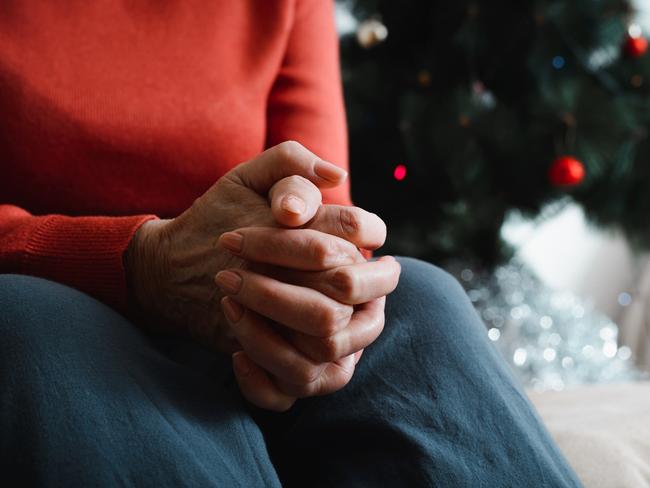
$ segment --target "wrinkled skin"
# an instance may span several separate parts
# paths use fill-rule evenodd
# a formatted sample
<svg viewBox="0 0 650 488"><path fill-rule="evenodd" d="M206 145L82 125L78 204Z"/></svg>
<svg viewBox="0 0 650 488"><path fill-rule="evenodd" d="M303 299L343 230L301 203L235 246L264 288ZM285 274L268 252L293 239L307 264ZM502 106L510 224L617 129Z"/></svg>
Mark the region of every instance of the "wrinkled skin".
<svg viewBox="0 0 650 488"><path fill-rule="evenodd" d="M236 167L220 179L177 218L147 222L140 228L128 249L125 262L131 286L131 299L147 327L188 337L224 353L239 351L233 359L240 386L249 400L264 408L284 410L298 397L329 393L344 386L348 382L363 349L377 337L383 327L384 298L397 284L399 266L392 258L367 263L357 247L378 248L385 239L385 224L376 216L357 208L321 204L320 188L336 186L346 178L345 172L321 160L297 143L283 143ZM242 289L228 292L224 282L227 269L244 282ZM243 249L232 248L232 236L243 239ZM299 329L309 323L309 330Z"/></svg>

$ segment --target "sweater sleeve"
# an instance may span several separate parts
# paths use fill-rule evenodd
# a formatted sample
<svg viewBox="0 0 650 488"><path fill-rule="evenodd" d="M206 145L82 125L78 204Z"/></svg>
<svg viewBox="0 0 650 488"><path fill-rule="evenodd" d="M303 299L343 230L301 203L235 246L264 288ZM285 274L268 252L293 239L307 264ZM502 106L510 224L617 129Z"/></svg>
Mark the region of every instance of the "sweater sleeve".
<svg viewBox="0 0 650 488"><path fill-rule="evenodd" d="M269 96L267 119L267 146L272 146L286 140L296 140L323 159L348 169L347 133L339 63L338 40L334 25L333 0L296 0L293 24L282 65ZM326 203L351 204L349 180L344 186L322 192Z"/></svg>
<svg viewBox="0 0 650 488"><path fill-rule="evenodd" d="M8 205L0 205L0 273L16 273L36 276L59 282L78 289L121 311L126 310L127 299L125 270L123 264L123 254L136 230L146 221L157 217L150 215L143 215L124 217L70 217L58 215L34 216L19 207Z"/></svg>

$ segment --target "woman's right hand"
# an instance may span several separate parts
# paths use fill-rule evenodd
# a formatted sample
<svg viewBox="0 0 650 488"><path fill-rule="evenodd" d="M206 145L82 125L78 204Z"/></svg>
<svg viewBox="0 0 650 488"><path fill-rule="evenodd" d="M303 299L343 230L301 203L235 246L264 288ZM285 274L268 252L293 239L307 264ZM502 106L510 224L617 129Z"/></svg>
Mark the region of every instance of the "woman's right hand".
<svg viewBox="0 0 650 488"><path fill-rule="evenodd" d="M278 223L293 227L306 223L315 215L322 203L319 189L337 186L345 180L347 172L330 163L325 162L296 142L285 142L236 167L221 178L188 209L176 218L168 220L153 220L145 223L135 235L126 253L125 262L132 305L144 325L151 330L163 331L190 337L207 346L228 353L240 349L223 316L220 303L222 296L213 279L217 273L228 268L246 268L247 263L216 244L223 233L242 227L278 227ZM335 252L343 265L363 260L355 246L346 240L332 236L325 242L314 241L314 252L318 251L319 246Z"/></svg>

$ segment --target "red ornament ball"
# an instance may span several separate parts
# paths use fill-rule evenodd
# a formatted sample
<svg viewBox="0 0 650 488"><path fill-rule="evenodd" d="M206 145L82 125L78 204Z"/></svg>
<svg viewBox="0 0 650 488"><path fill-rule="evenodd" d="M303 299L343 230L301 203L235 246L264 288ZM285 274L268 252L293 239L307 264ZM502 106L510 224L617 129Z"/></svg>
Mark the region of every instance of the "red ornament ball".
<svg viewBox="0 0 650 488"><path fill-rule="evenodd" d="M645 37L641 36L635 37L628 36L624 44L623 49L624 54L630 57L634 58L638 58L642 56L647 52L649 45L648 41Z"/></svg>
<svg viewBox="0 0 650 488"><path fill-rule="evenodd" d="M585 168L582 162L575 158L570 156L561 156L554 161L549 170L549 180L554 186L563 187L569 187L579 185L583 180L585 176Z"/></svg>

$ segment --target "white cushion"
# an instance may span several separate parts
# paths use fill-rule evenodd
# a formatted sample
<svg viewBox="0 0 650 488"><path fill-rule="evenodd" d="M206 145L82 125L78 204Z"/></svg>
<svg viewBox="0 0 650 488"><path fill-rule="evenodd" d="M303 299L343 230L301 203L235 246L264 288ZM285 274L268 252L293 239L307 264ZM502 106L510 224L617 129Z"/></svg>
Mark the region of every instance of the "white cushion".
<svg viewBox="0 0 650 488"><path fill-rule="evenodd" d="M584 386L560 392L528 393L531 399L554 438L586 488L650 488L650 382L628 384Z"/></svg>

